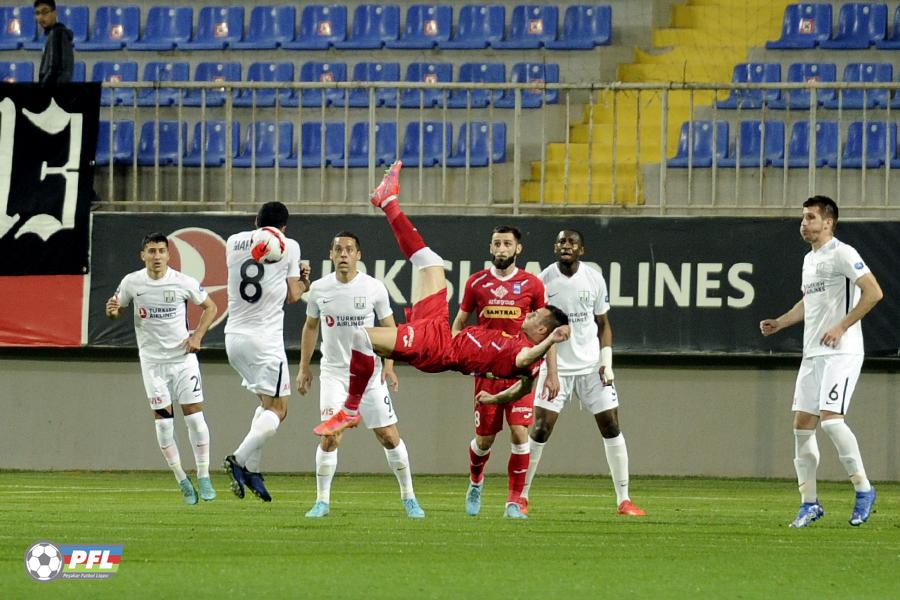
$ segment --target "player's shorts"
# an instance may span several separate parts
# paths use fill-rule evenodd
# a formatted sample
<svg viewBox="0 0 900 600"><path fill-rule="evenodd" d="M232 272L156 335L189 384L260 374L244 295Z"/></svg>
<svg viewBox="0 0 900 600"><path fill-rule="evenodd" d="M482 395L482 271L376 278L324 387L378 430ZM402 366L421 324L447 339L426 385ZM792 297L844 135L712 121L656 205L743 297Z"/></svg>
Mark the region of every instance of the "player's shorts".
<svg viewBox="0 0 900 600"><path fill-rule="evenodd" d="M398 421L386 383L381 381L380 373L376 373L373 377L363 396L358 410L363 422L367 428L372 429L386 427L394 424ZM324 375L320 375L320 413L322 422L327 420L341 409L347 397L349 382L346 378Z"/></svg>
<svg viewBox="0 0 900 600"><path fill-rule="evenodd" d="M291 394L291 381L283 341L279 339L262 339L241 334L227 334L226 339L226 350L229 362L243 379L242 385L254 394L261 394L273 397L285 397Z"/></svg>
<svg viewBox="0 0 900 600"><path fill-rule="evenodd" d="M518 425L529 427L533 422L534 395L530 393L514 402L503 404L484 405L476 402L474 411L475 427L475 434L481 436L490 436L495 435L503 429L504 416L509 426ZM483 390L493 394L500 392L515 384L517 380L479 378L475 379L475 394Z"/></svg>
<svg viewBox="0 0 900 600"><path fill-rule="evenodd" d="M449 323L449 310L446 297L447 292L445 288L427 297L423 298L413 305L407 323L398 325L397 338L390 358L403 361L423 372L442 372L448 370L445 356L452 339Z"/></svg>
<svg viewBox="0 0 900 600"><path fill-rule="evenodd" d="M589 411L594 415L618 407L619 403L616 390L614 385L606 386L604 385L598 372L577 375L559 376L560 388L556 397L552 399L545 398L543 389L547 374L545 369L542 369L534 387L535 399L534 406L557 413L561 412L565 405L576 395L580 400L582 407Z"/></svg>
<svg viewBox="0 0 900 600"><path fill-rule="evenodd" d="M195 354L186 354L182 361L167 363L157 363L141 361L141 368L145 390L152 410L168 408L175 401L181 405L194 404L203 402L202 383L198 360Z"/></svg>
<svg viewBox="0 0 900 600"><path fill-rule="evenodd" d="M860 355L840 354L804 358L801 363L796 382L792 410L803 412L818 416L822 410L840 414L846 414L859 377L864 357Z"/></svg>

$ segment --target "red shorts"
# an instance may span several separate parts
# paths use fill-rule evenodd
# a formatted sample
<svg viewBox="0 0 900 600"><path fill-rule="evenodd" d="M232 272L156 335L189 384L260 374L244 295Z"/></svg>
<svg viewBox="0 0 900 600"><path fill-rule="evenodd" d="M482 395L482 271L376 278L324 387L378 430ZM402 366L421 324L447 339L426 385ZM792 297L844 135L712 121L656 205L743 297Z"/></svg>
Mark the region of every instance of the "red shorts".
<svg viewBox="0 0 900 600"><path fill-rule="evenodd" d="M408 323L398 325L397 337L390 358L406 362L423 372L442 372L448 370L446 357L452 338L449 322L449 310L446 297L446 288L416 302L413 306L408 318Z"/></svg>
<svg viewBox="0 0 900 600"><path fill-rule="evenodd" d="M481 436L489 436L497 434L502 430L504 417L509 425L519 425L527 427L533 423L533 414L534 396L532 392L514 402L504 404L484 405L475 403L475 434ZM476 378L475 389L475 394L482 390L494 394L502 391L515 384L515 380Z"/></svg>

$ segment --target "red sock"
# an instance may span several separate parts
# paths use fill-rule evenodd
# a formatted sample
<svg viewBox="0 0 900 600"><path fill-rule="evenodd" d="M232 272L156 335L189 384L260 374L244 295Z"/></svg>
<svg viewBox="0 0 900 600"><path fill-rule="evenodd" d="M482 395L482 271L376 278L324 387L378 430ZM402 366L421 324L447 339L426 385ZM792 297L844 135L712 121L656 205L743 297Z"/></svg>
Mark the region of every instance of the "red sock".
<svg viewBox="0 0 900 600"><path fill-rule="evenodd" d="M469 450L470 464L470 476L472 483L478 484L483 481L483 472L486 464L490 457L490 452L482 456L477 455L470 446Z"/></svg>
<svg viewBox="0 0 900 600"><path fill-rule="evenodd" d="M530 460L530 454L519 454L511 453L509 459L508 465L509 493L507 502L513 502L518 503L525 484L526 476Z"/></svg>
<svg viewBox="0 0 900 600"><path fill-rule="evenodd" d="M385 205L383 209L387 217L401 250L408 259L419 250L427 246L417 230L402 211L397 201L392 201Z"/></svg>
<svg viewBox="0 0 900 600"><path fill-rule="evenodd" d="M353 349L351 353L349 387L348 396L344 404L344 407L351 410L357 410L365 391L374 372L375 364L375 357Z"/></svg>

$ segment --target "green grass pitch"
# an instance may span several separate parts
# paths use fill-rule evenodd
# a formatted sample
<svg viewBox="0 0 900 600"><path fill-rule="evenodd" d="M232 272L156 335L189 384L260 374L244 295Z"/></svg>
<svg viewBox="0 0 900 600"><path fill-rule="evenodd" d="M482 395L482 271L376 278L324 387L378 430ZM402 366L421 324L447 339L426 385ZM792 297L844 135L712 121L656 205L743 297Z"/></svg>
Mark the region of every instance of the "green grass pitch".
<svg viewBox="0 0 900 600"><path fill-rule="evenodd" d="M873 598L900 598L900 483L879 484L875 515L860 529L847 525L854 495L849 483L820 483L819 492L827 516L803 531L786 527L799 505L793 481L635 477L631 495L649 514L642 519L615 516L612 490L607 477L537 477L532 492L531 519L520 523L502 519L506 477L489 476L481 516L471 519L463 511L465 476L417 476L417 494L428 516L423 522L406 519L392 475L336 476L330 517L313 521L302 516L315 500L315 481L311 475L272 475L266 479L275 501L266 505L250 495L241 502L228 491L225 475L214 474L219 499L192 507L184 505L169 472L0 472L0 598L503 598ZM109 580L33 582L24 571L23 555L32 542L43 539L59 543L125 544L119 573Z"/></svg>

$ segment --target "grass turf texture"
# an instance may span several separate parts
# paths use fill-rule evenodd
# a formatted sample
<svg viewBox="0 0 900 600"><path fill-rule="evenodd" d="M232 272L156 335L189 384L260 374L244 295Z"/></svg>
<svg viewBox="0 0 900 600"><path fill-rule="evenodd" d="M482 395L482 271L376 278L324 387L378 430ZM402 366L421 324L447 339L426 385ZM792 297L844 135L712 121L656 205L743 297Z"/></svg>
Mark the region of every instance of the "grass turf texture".
<svg viewBox="0 0 900 600"><path fill-rule="evenodd" d="M169 472L0 472L0 579L3 598L174 597L488 598L685 597L751 598L897 598L900 594L900 484L879 484L875 515L860 529L848 526L854 496L849 483L819 483L819 494L827 515L804 531L787 528L800 503L793 481L639 478L632 482L633 499L649 513L642 519L617 516L608 478L538 476L532 491L531 519L522 523L502 519L506 477L488 476L481 515L475 519L464 515L464 476L416 476L417 494L428 518L418 521L405 518L393 476L336 476L329 518L314 520L303 516L316 498L313 475L271 475L266 480L275 501L265 505L250 494L241 502L229 492L224 475L212 475L219 495L215 502L186 506ZM62 543L125 544L120 570L110 580L34 582L23 571L24 551L38 539Z"/></svg>

